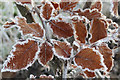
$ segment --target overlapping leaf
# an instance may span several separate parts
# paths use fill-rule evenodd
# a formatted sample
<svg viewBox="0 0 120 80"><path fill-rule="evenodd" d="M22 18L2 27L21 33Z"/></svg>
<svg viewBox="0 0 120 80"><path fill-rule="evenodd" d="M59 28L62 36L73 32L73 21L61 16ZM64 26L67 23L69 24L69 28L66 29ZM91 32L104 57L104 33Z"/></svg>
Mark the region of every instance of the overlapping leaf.
<svg viewBox="0 0 120 80"><path fill-rule="evenodd" d="M93 43L97 41L106 37L107 37L107 28L106 30L107 26L107 23L104 22L107 22L102 19L93 19L91 22L91 27L90 32L92 36L92 38L90 40L91 43Z"/></svg>
<svg viewBox="0 0 120 80"><path fill-rule="evenodd" d="M98 9L99 13L102 9L102 4L100 0L98 0L98 1L93 4L95 5L92 5L90 9Z"/></svg>
<svg viewBox="0 0 120 80"><path fill-rule="evenodd" d="M94 10L86 9L84 11L80 9L77 10L73 12L76 13L78 13L79 16L84 16L88 18L90 20L94 19L95 18L100 18L105 17L99 12L97 11L99 10L93 9Z"/></svg>
<svg viewBox="0 0 120 80"><path fill-rule="evenodd" d="M103 56L105 65L106 65L108 69L106 70L109 72L113 66L113 61L112 57L113 53L112 55L112 50L108 48L106 44L104 43L103 43L97 47L99 47L100 54L101 53Z"/></svg>
<svg viewBox="0 0 120 80"><path fill-rule="evenodd" d="M62 42L54 40L52 40L52 41L54 45L54 53L57 57L58 55L58 58L67 59L69 59L71 56L73 52L72 51L72 47L70 46L71 45L66 42Z"/></svg>
<svg viewBox="0 0 120 80"><path fill-rule="evenodd" d="M52 14L53 8L50 3L46 2L45 5L42 6L41 11L41 15L44 19L49 20Z"/></svg>
<svg viewBox="0 0 120 80"><path fill-rule="evenodd" d="M61 37L65 38L68 38L72 36L73 36L73 32L72 25L71 24L66 22L62 20L58 21L59 20L51 20L49 23L49 24L53 31L53 34L56 36L58 36L58 38L63 38Z"/></svg>
<svg viewBox="0 0 120 80"><path fill-rule="evenodd" d="M26 69L28 67L32 65L35 60L36 53L38 52L38 45L36 41L34 40L29 39L27 40L21 40L21 41L16 43L7 59L4 64L3 67L2 71L4 72L5 71L17 71L22 69Z"/></svg>
<svg viewBox="0 0 120 80"><path fill-rule="evenodd" d="M98 52L93 51L93 49L91 48L84 48L86 49L82 49L75 57L75 62L77 65L82 67L83 69L88 68L90 70L100 69L103 68L103 65L101 65L101 58Z"/></svg>
<svg viewBox="0 0 120 80"><path fill-rule="evenodd" d="M40 45L40 51L38 55L38 59L39 63L40 63L45 66L46 66L49 61L53 58L53 54L52 45L49 43L45 41L45 42Z"/></svg>

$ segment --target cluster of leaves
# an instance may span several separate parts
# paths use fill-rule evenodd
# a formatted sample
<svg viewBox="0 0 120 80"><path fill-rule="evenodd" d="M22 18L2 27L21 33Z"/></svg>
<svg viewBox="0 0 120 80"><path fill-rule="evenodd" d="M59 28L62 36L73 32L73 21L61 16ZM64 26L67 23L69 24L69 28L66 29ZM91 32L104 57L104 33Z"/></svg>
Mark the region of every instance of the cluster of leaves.
<svg viewBox="0 0 120 80"><path fill-rule="evenodd" d="M33 7L33 8L38 15L41 21L41 25L40 23L28 23L26 22L26 18L22 17L16 17L16 21L12 22L6 22L4 26L4 28L8 28L18 27L18 28L22 35L23 39L18 40L11 51L9 56L8 56L6 61L4 62L2 72L8 71L15 72L21 70L26 69L30 66L37 60L38 60L41 65L45 67L46 67L50 66L48 64L50 60L52 60L54 56L57 56L58 58L63 60L69 62L69 67L73 67L74 69L78 68L82 70L79 74L86 78L91 77L96 77L98 74L95 73L97 73L102 77L104 77L108 75L108 74L111 70L113 66L113 54L112 50L108 47L107 42L112 39L113 41L115 38L116 33L117 35L118 25L115 23L110 19L107 19L106 16L101 13L102 9L102 2L99 0L93 4L90 8L91 9L85 9L83 10L76 5L80 3L77 1L68 0L66 1L62 0L58 2L48 1L43 1L40 6L37 6ZM113 7L113 14L116 15L116 8ZM114 27L114 30L109 29L110 25ZM23 38L27 36L27 37L30 37L26 39ZM72 41L67 41L72 38Z"/></svg>

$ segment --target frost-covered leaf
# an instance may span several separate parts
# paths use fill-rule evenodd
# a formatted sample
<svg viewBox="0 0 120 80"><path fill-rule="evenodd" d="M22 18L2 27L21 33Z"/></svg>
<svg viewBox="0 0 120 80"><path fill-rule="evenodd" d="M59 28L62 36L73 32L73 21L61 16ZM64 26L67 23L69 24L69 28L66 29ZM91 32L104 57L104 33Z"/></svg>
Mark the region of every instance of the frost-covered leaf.
<svg viewBox="0 0 120 80"><path fill-rule="evenodd" d="M69 59L71 56L73 52L72 48L68 42L64 42L53 40L52 41L54 46L53 51L54 49L54 54L59 58L65 59Z"/></svg>
<svg viewBox="0 0 120 80"><path fill-rule="evenodd" d="M87 34L87 30L85 25L82 20L80 20L75 22L74 21L75 34L74 35L75 39L80 41L81 43L85 43L85 41Z"/></svg>
<svg viewBox="0 0 120 80"><path fill-rule="evenodd" d="M23 35L31 35L38 38L42 38L44 35L44 29L37 23L32 23L28 24L25 19L26 18L21 18L17 17L18 21L17 19L18 24L16 24L20 27L20 31L21 31Z"/></svg>
<svg viewBox="0 0 120 80"><path fill-rule="evenodd" d="M40 79L37 80L54 80L54 76L50 75L49 76L45 75L40 75Z"/></svg>
<svg viewBox="0 0 120 80"><path fill-rule="evenodd" d="M41 15L44 19L49 20L52 14L53 8L50 3L46 2L45 5L44 4L41 8Z"/></svg>
<svg viewBox="0 0 120 80"><path fill-rule="evenodd" d="M68 23L62 20L57 21L59 20L51 20L49 23L49 24L53 31L53 34L59 38L63 38L61 37L66 38L68 38L72 36L73 36L73 31L71 23Z"/></svg>
<svg viewBox="0 0 120 80"><path fill-rule="evenodd" d="M118 0L112 0L111 4L112 2L111 9L111 14L114 16L118 16Z"/></svg>
<svg viewBox="0 0 120 80"><path fill-rule="evenodd" d="M98 1L93 4L95 5L92 5L90 9L98 9L99 13L102 9L102 4L101 0L98 0Z"/></svg>
<svg viewBox="0 0 120 80"><path fill-rule="evenodd" d="M9 71L14 72L22 69L26 69L33 64L35 60L36 54L38 51L38 45L36 41L31 39L26 39L28 40L21 40L15 44L11 52L10 51L10 55L8 56L6 61L4 62L2 71L4 72L5 71Z"/></svg>
<svg viewBox="0 0 120 80"><path fill-rule="evenodd" d="M21 2L23 4L31 4L31 0L14 0L17 2Z"/></svg>
<svg viewBox="0 0 120 80"><path fill-rule="evenodd" d="M75 8L78 2L78 0L61 0L60 4L60 8L63 10L73 10L74 6Z"/></svg>
<svg viewBox="0 0 120 80"><path fill-rule="evenodd" d="M15 25L15 22L7 22L3 25L4 27L5 28L10 28Z"/></svg>
<svg viewBox="0 0 120 80"><path fill-rule="evenodd" d="M82 49L75 57L75 62L77 65L82 67L83 69L88 68L90 70L100 69L104 67L103 66L101 63L101 58L98 52L94 50L91 48L84 48L86 49Z"/></svg>
<svg viewBox="0 0 120 80"><path fill-rule="evenodd" d="M90 40L91 43L93 43L97 41L106 37L107 37L107 28L106 30L107 26L108 26L106 21L102 19L93 19L91 22L90 27L91 25L90 32L92 36L92 38Z"/></svg>
<svg viewBox="0 0 120 80"><path fill-rule="evenodd" d="M55 9L57 9L59 6L60 5L56 2L51 2Z"/></svg>
<svg viewBox="0 0 120 80"><path fill-rule="evenodd" d="M47 41L43 42L40 46L40 51L38 55L38 59L39 63L40 63L44 66L45 65L46 66L49 61L53 58L53 54L52 45L48 42Z"/></svg>
<svg viewBox="0 0 120 80"><path fill-rule="evenodd" d="M100 52L103 56L105 65L106 65L108 69L107 68L108 73L112 68L113 66L113 62L112 55L113 55L112 50L108 48L108 46L104 43L102 43L102 44L98 46Z"/></svg>
<svg viewBox="0 0 120 80"><path fill-rule="evenodd" d="M85 9L84 11L80 9L77 10L73 12L76 13L78 13L79 16L84 16L88 18L90 20L94 19L95 18L99 18L104 17L101 13L100 11L99 13L97 9L89 10L91 9Z"/></svg>
<svg viewBox="0 0 120 80"><path fill-rule="evenodd" d="M87 78L93 77L92 78L96 76L95 73L96 72L91 72L87 70L84 71L84 76Z"/></svg>

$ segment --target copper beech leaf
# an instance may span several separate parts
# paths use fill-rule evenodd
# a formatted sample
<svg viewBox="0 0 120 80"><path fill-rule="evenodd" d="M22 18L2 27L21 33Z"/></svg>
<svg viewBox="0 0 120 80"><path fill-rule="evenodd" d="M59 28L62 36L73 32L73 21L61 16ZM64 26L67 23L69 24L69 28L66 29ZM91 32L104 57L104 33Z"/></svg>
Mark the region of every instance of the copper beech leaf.
<svg viewBox="0 0 120 80"><path fill-rule="evenodd" d="M112 57L113 55L112 50L108 48L108 46L104 43L102 43L102 44L98 46L99 52L103 55L104 61L105 64L108 69L107 70L108 72L112 69L113 65L113 61Z"/></svg>
<svg viewBox="0 0 120 80"><path fill-rule="evenodd" d="M53 40L52 41L54 46L53 51L54 49L54 54L59 58L65 59L69 59L71 56L73 52L73 50L69 43L68 42L64 42Z"/></svg>
<svg viewBox="0 0 120 80"><path fill-rule="evenodd" d="M85 41L87 34L87 30L85 25L82 20L80 20L75 22L74 21L75 34L74 35L75 39L80 41L81 43L85 43Z"/></svg>
<svg viewBox="0 0 120 80"><path fill-rule="evenodd" d="M83 10L79 9L75 11L72 12L74 13L78 13L79 16L84 16L88 18L90 20L94 19L95 18L100 18L104 17L101 13L100 11L99 13L97 9L89 10L91 9L87 9Z"/></svg>
<svg viewBox="0 0 120 80"><path fill-rule="evenodd" d="M52 5L51 7L52 4L51 4L47 2L46 1L45 6L44 4L41 8L41 15L45 20L49 20L51 17L53 9Z"/></svg>
<svg viewBox="0 0 120 80"><path fill-rule="evenodd" d="M102 4L101 0L98 0L98 1L93 4L95 5L92 5L90 9L92 10L93 9L98 9L99 13L102 9Z"/></svg>
<svg viewBox="0 0 120 80"><path fill-rule="evenodd" d="M47 41L43 42L40 46L40 51L38 55L38 59L39 63L40 63L44 66L47 66L47 64L53 57L53 52L52 48L53 48L51 44L48 42Z"/></svg>
<svg viewBox="0 0 120 80"><path fill-rule="evenodd" d="M82 67L83 69L88 68L90 70L92 70L104 68L104 67L101 63L101 58L100 54L96 51L95 51L91 48L84 48L86 49L82 49L75 57L75 62L77 65Z"/></svg>
<svg viewBox="0 0 120 80"><path fill-rule="evenodd" d="M59 20L51 20L49 23L49 24L53 31L53 34L59 38L68 38L72 36L73 36L73 31L72 24L66 22L62 20L58 21Z"/></svg>
<svg viewBox="0 0 120 80"><path fill-rule="evenodd" d="M74 6L75 8L78 2L78 0L61 0L60 4L60 8L63 10L73 10Z"/></svg>
<svg viewBox="0 0 120 80"><path fill-rule="evenodd" d="M16 24L20 27L20 31L21 31L23 35L31 35L38 38L42 38L44 36L44 32L45 33L43 28L37 23L30 23L28 24L25 19L26 18L21 18L17 17L18 21L17 19L18 24Z"/></svg>
<svg viewBox="0 0 120 80"><path fill-rule="evenodd" d="M92 36L92 38L90 40L91 43L93 43L97 41L106 37L107 37L107 28L106 30L107 26L108 26L106 21L102 19L93 19L91 22L91 23L90 27L91 25L90 32Z"/></svg>
<svg viewBox="0 0 120 80"><path fill-rule="evenodd" d="M19 70L26 69L33 64L36 59L35 60L36 54L36 52L37 54L39 50L38 45L36 41L31 39L26 39L28 40L21 40L15 44L12 50L11 51L9 56L8 56L6 61L4 62L2 72L9 71L14 72Z"/></svg>

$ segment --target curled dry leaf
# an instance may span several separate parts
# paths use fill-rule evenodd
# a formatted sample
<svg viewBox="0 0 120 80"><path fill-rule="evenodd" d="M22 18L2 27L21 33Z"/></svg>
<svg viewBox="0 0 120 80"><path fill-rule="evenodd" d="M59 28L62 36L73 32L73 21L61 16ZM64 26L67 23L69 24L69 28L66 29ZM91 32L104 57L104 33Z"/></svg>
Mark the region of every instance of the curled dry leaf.
<svg viewBox="0 0 120 80"><path fill-rule="evenodd" d="M84 48L86 49L82 49L75 57L75 62L77 65L82 67L83 69L88 68L90 70L100 69L104 67L103 66L101 63L101 58L98 52L93 51L93 49L91 48Z"/></svg>
<svg viewBox="0 0 120 80"><path fill-rule="evenodd" d="M102 4L101 0L98 0L98 1L93 4L95 5L92 5L90 9L92 10L93 9L98 9L99 13L102 9Z"/></svg>
<svg viewBox="0 0 120 80"><path fill-rule="evenodd" d="M61 37L66 38L68 38L72 36L73 36L73 32L72 25L69 23L64 22L66 21L60 20L61 21L55 20L51 20L49 23L50 27L52 28L53 32L57 37L58 35L58 38L63 38Z"/></svg>
<svg viewBox="0 0 120 80"><path fill-rule="evenodd" d="M34 40L29 39L27 40L21 40L21 41L16 43L11 52L6 61L4 62L2 71L4 72L5 71L9 71L13 72L23 69L25 69L30 66L34 63L36 54L38 51L38 45L36 41Z"/></svg>
<svg viewBox="0 0 120 80"><path fill-rule="evenodd" d="M40 51L38 55L38 59L39 63L40 63L45 66L47 66L47 63L53 58L53 54L52 45L48 42L45 41L45 42L40 45Z"/></svg>
<svg viewBox="0 0 120 80"><path fill-rule="evenodd" d="M71 45L66 42L62 42L54 40L52 40L52 41L54 45L54 49L53 47L54 53L58 58L67 59L69 59L71 56L73 52L71 51L73 51L71 46L69 46Z"/></svg>
<svg viewBox="0 0 120 80"><path fill-rule="evenodd" d="M94 19L95 18L100 18L104 17L101 13L100 11L99 13L97 9L89 10L91 9L85 9L84 11L80 9L77 10L72 12L74 13L78 13L79 16L84 16L88 18L90 20Z"/></svg>
<svg viewBox="0 0 120 80"><path fill-rule="evenodd" d="M106 37L107 37L107 28L106 30L107 26L108 26L106 21L102 19L93 19L91 22L91 26L90 24L91 27L90 32L92 36L92 38L90 40L91 43L93 43L97 41Z"/></svg>
<svg viewBox="0 0 120 80"><path fill-rule="evenodd" d="M108 72L112 69L113 65L113 61L112 56L113 54L111 49L109 49L105 43L102 43L102 44L98 46L99 50L99 52L103 55L104 61L105 64L108 69L107 70Z"/></svg>
<svg viewBox="0 0 120 80"><path fill-rule="evenodd" d="M81 43L85 43L85 41L87 34L87 30L85 25L82 20L78 20L80 21L76 21L74 24L75 32L74 36L77 41L78 39Z"/></svg>
<svg viewBox="0 0 120 80"><path fill-rule="evenodd" d="M50 19L52 14L53 8L50 3L46 2L45 5L42 6L41 11L41 15L44 19L49 20Z"/></svg>
<svg viewBox="0 0 120 80"><path fill-rule="evenodd" d="M60 8L63 10L73 10L74 6L75 8L79 0L61 0L60 4Z"/></svg>
<svg viewBox="0 0 120 80"><path fill-rule="evenodd" d="M20 32L21 30L23 35L27 35L32 34L32 36L39 38L42 38L44 35L44 29L37 23L32 23L28 24L25 19L26 18L21 18L17 17L18 21L18 24L17 24L20 28Z"/></svg>

